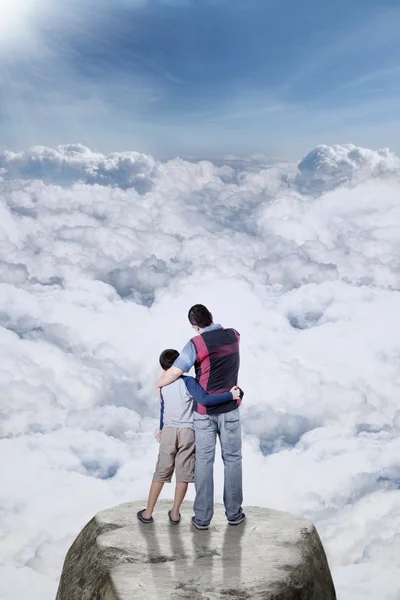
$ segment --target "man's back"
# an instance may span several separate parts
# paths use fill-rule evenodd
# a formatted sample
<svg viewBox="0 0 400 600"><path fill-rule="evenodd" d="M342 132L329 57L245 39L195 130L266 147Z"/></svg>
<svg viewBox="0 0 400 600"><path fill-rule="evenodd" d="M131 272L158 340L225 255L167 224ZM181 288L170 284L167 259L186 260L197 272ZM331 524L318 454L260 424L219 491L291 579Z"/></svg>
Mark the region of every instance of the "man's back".
<svg viewBox="0 0 400 600"><path fill-rule="evenodd" d="M207 329L191 340L196 350L196 360L195 364L196 378L202 387L209 393L221 393L227 391L237 384L240 361L239 347L240 339L239 333L233 329L225 329L217 325ZM240 405L240 401L232 401L213 407L206 408L194 402L194 411L206 414L223 414L236 409Z"/></svg>

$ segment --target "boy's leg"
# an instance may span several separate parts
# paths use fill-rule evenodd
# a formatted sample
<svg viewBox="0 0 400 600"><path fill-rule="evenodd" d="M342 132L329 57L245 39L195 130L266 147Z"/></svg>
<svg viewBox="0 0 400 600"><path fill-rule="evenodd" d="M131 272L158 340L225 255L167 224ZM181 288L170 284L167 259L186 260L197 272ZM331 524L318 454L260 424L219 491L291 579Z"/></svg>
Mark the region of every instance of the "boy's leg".
<svg viewBox="0 0 400 600"><path fill-rule="evenodd" d="M176 442L176 428L170 427L165 427L162 432L159 451L159 455L152 483L150 489L147 506L142 515L146 519L151 518L153 511L164 484L171 481L174 470L176 451L177 453Z"/></svg>
<svg viewBox="0 0 400 600"><path fill-rule="evenodd" d="M147 504L146 508L142 514L145 519L150 519L154 510L156 503L163 488L164 482L153 481L150 488Z"/></svg>
<svg viewBox="0 0 400 600"><path fill-rule="evenodd" d="M171 513L171 518L177 522L179 519L181 506L186 494L188 488L188 484L194 482L195 448L194 430L187 428L179 428L177 431L177 445L178 449L175 461L176 484L174 501Z"/></svg>
<svg viewBox="0 0 400 600"><path fill-rule="evenodd" d="M180 509L183 501L186 495L188 487L188 482L177 482L176 484L174 500L173 506L171 510L171 518L176 521L178 521L180 517Z"/></svg>

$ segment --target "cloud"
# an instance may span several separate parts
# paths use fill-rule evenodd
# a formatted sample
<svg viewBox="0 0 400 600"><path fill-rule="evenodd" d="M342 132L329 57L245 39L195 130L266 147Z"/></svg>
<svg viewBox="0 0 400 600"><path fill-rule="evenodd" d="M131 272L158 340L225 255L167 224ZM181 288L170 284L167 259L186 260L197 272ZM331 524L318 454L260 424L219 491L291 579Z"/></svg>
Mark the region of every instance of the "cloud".
<svg viewBox="0 0 400 600"><path fill-rule="evenodd" d="M150 157L137 152L114 153L107 156L92 152L81 144L71 144L54 148L32 147L29 151L16 153L7 151L0 153L0 168L5 179L39 179L47 183L55 183L65 186L69 186L77 182L107 186L112 185L125 189L132 187L143 193L147 191L151 183L151 173L157 163Z"/></svg>
<svg viewBox="0 0 400 600"><path fill-rule="evenodd" d="M308 154L299 164L300 173L296 179L298 186L306 192L311 190L319 192L348 183L354 184L366 181L372 177L390 178L399 179L400 167L400 159L388 150L373 151L358 147L352 144L338 145L331 147L324 145L318 147Z"/></svg>
<svg viewBox="0 0 400 600"><path fill-rule="evenodd" d="M353 146L317 147L298 164L277 163L264 159L190 162L178 159L162 162L137 152L101 154L79 144L0 153L0 395L0 531L0 599L21 600L30 589L32 599L53 599L65 552L82 526L101 508L133 499L145 499L155 462L158 401L154 393L160 351L167 346L181 348L191 334L185 316L190 305L199 301L208 304L219 322L237 327L242 335L241 385L246 391L243 414L246 503L274 507L306 516L315 521L326 547L340 597L344 600L374 599L393 600L399 593L395 547L399 537L400 477L398 466L400 418L397 402L400 326L399 159L387 150L373 151ZM222 465L216 461L216 501L222 500Z"/></svg>

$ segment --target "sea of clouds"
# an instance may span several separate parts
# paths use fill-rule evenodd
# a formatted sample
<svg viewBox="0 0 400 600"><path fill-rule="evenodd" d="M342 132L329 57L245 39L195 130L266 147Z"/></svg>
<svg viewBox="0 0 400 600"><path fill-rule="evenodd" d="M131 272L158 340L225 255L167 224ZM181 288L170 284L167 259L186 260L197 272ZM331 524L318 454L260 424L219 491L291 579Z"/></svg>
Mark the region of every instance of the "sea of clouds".
<svg viewBox="0 0 400 600"><path fill-rule="evenodd" d="M217 322L237 328L242 335L242 362L240 384L246 391L243 407L245 503L285 510L313 519L324 542L340 600L398 600L400 593L400 369L400 160L387 150L376 152L352 146L318 147L298 164L273 163L262 158L191 162L179 159L161 162L135 151L102 155L78 144L0 153L0 600L53 600L65 553L81 528L98 510L129 500L145 500L158 450L155 438L159 405L154 385L159 374L158 355L166 346L180 349L193 333L187 321L187 309L199 301L209 306ZM222 467L219 457L216 464L216 501L222 501ZM162 496L172 498L169 485Z"/></svg>

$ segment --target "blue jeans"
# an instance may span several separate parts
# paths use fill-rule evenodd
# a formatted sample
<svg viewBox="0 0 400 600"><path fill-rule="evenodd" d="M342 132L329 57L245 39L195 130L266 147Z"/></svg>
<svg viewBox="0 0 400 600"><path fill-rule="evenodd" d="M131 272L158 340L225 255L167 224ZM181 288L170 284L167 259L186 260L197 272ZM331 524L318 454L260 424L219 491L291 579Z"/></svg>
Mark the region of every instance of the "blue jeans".
<svg viewBox="0 0 400 600"><path fill-rule="evenodd" d="M199 525L208 526L213 516L214 510L214 486L213 469L215 457L216 440L218 435L220 441L222 458L224 465L224 497L225 513L228 520L233 521L241 518L243 497L242 488L242 447L239 408L227 413L213 416L194 413L193 418L196 450L195 461L195 485L196 495L194 504L195 520Z"/></svg>

